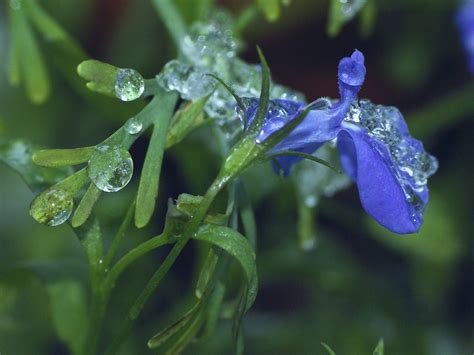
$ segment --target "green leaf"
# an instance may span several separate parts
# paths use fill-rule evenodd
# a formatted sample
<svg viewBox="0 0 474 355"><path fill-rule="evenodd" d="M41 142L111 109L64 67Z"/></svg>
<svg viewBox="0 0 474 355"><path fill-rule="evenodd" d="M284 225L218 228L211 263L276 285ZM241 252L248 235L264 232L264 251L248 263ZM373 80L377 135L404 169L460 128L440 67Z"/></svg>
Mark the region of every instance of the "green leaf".
<svg viewBox="0 0 474 355"><path fill-rule="evenodd" d="M250 199L243 183L240 181L237 185L237 189L238 203L240 215L245 235L249 241L251 246L254 250L256 249L257 231L256 223L253 209L251 203Z"/></svg>
<svg viewBox="0 0 474 355"><path fill-rule="evenodd" d="M322 342L321 344L325 349L328 353L330 355L336 355L336 354L327 344Z"/></svg>
<svg viewBox="0 0 474 355"><path fill-rule="evenodd" d="M77 67L77 72L79 76L88 81L86 85L90 90L112 97L116 98L117 96L115 92L115 86L117 75L119 68L107 63L96 60L87 60L80 63Z"/></svg>
<svg viewBox="0 0 474 355"><path fill-rule="evenodd" d="M262 127L266 117L268 110L269 101L270 93L270 71L266 60L260 48L257 46L257 51L261 62L262 70L261 92L259 100L259 105L250 129L251 134L256 136Z"/></svg>
<svg viewBox="0 0 474 355"><path fill-rule="evenodd" d="M43 33L44 36L47 41L58 41L69 40L71 39L61 26L56 23L54 19L41 8L36 0L23 1L22 5L28 13L29 17L36 26L39 31Z"/></svg>
<svg viewBox="0 0 474 355"><path fill-rule="evenodd" d="M83 354L83 350L85 338L85 334L84 330L87 329L87 312L85 292L79 283L72 280L66 280L59 282L50 284L46 286L48 294L49 294L54 328L58 336L70 349L72 354Z"/></svg>
<svg viewBox="0 0 474 355"><path fill-rule="evenodd" d="M348 1L344 3L339 0L331 0L329 10L328 23L327 30L329 35L333 37L337 35L341 30L344 24L348 22L354 18L357 14L364 6L367 0L358 0Z"/></svg>
<svg viewBox="0 0 474 355"><path fill-rule="evenodd" d="M173 344L164 355L178 355L182 353L187 346L195 337L199 331L201 327L203 320L202 313L198 312L192 323L190 323L182 334Z"/></svg>
<svg viewBox="0 0 474 355"><path fill-rule="evenodd" d="M255 256L255 252L246 238L236 231L227 227L207 225L200 228L199 230L193 238L194 239L210 243L222 249L231 255L238 261L244 272L248 286L248 296L245 305L246 312L252 305L257 294L258 284Z"/></svg>
<svg viewBox="0 0 474 355"><path fill-rule="evenodd" d="M33 154L37 151L37 147L23 140L13 139L9 140L5 139L0 139L0 162L2 162L18 173L29 187L33 191L39 191L59 182L72 173L71 168L44 168L33 164L32 159Z"/></svg>
<svg viewBox="0 0 474 355"><path fill-rule="evenodd" d="M171 122L166 139L166 149L180 142L194 129L203 123L203 109L209 98L209 95L194 102L190 102L184 106L184 108L176 112Z"/></svg>
<svg viewBox="0 0 474 355"><path fill-rule="evenodd" d="M167 340L184 328L193 318L196 314L199 309L200 303L196 303L192 308L174 323L164 329L155 335L147 342L147 346L151 349L157 348L164 344Z"/></svg>
<svg viewBox="0 0 474 355"><path fill-rule="evenodd" d="M34 153L32 157L33 161L36 165L47 167L58 167L75 165L87 162L94 151L95 147L91 146L89 147L85 147L73 149L62 149L40 150Z"/></svg>
<svg viewBox="0 0 474 355"><path fill-rule="evenodd" d="M135 213L135 224L139 229L147 225L153 214L158 193L160 175L166 140L166 136L177 98L177 94L172 92L161 95L158 99L160 110L156 113L153 130L144 163L141 175L137 197Z"/></svg>
<svg viewBox="0 0 474 355"><path fill-rule="evenodd" d="M342 175L342 172L327 161L316 157L313 155L295 151L283 151L285 152L281 152L269 155L268 159L272 159L278 157L289 156L293 156L298 157L312 161L325 166L337 173Z"/></svg>
<svg viewBox="0 0 474 355"><path fill-rule="evenodd" d="M99 197L102 192L92 183L91 183L85 194L79 204L73 216L71 221L71 225L76 228L82 225L86 222L92 211L92 209Z"/></svg>
<svg viewBox="0 0 474 355"><path fill-rule="evenodd" d="M12 38L15 42L12 46L13 50L12 54L14 60L18 60L18 64L12 64L14 68L10 67L10 80L14 83L19 81L19 73L25 82L26 90L28 96L31 101L36 104L41 104L49 97L51 89L49 79L45 65L35 38L30 25L23 10L14 10L10 7L10 17ZM18 72L18 66L20 69Z"/></svg>
<svg viewBox="0 0 474 355"><path fill-rule="evenodd" d="M378 343L373 353L373 355L384 355L384 343L383 338L381 338Z"/></svg>
<svg viewBox="0 0 474 355"><path fill-rule="evenodd" d="M199 275L196 287L195 294L198 299L201 299L205 291L205 290L209 283L216 268L217 263L219 258L214 249L210 248L207 256Z"/></svg>

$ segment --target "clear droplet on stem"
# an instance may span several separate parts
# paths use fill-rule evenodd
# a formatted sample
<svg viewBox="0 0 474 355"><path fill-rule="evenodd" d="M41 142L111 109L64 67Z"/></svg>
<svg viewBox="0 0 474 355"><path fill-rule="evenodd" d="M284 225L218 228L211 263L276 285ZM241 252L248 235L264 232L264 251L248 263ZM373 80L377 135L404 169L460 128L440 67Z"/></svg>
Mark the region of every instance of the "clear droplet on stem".
<svg viewBox="0 0 474 355"><path fill-rule="evenodd" d="M89 160L88 172L91 180L97 188L105 192L115 192L121 190L130 182L133 172L133 161L128 151L118 146L113 146L103 145L98 147Z"/></svg>
<svg viewBox="0 0 474 355"><path fill-rule="evenodd" d="M35 197L30 206L30 215L39 223L51 226L57 226L63 224L71 215L73 207L73 196L66 191L56 188L52 188L45 191Z"/></svg>
<svg viewBox="0 0 474 355"><path fill-rule="evenodd" d="M117 73L115 87L115 92L118 98L122 101L132 101L137 99L143 94L145 87L145 83L143 77L136 70L132 69L119 69Z"/></svg>
<svg viewBox="0 0 474 355"><path fill-rule="evenodd" d="M143 128L143 125L141 121L135 117L132 117L127 121L125 125L125 129L127 133L133 135L137 134L141 132Z"/></svg>

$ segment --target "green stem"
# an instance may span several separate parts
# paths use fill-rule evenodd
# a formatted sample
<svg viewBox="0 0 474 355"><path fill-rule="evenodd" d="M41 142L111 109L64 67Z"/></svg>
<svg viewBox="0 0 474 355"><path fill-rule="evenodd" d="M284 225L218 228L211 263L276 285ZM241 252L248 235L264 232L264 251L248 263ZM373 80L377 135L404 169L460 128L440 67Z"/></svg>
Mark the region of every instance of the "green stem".
<svg viewBox="0 0 474 355"><path fill-rule="evenodd" d="M135 206L135 201L133 201L129 207L126 214L124 219L119 228L119 229L112 242L109 250L104 260L104 269L108 269L116 254L119 248L121 243L123 240L130 225L134 214Z"/></svg>
<svg viewBox="0 0 474 355"><path fill-rule="evenodd" d="M196 232L199 226L202 222L208 211L212 203L217 195L232 177L219 175L212 185L210 186L203 199L199 209L192 217L184 231L182 236L173 247L160 267L150 279L147 284L130 309L118 335L106 351L107 355L115 354L124 338L128 333L144 307L146 303L172 266L179 255L186 245L189 240Z"/></svg>
<svg viewBox="0 0 474 355"><path fill-rule="evenodd" d="M133 262L145 254L157 248L167 244L173 243L175 240L164 234L154 237L139 245L130 251L121 258L113 267L108 274L106 281L107 288L112 288L115 282L122 272Z"/></svg>

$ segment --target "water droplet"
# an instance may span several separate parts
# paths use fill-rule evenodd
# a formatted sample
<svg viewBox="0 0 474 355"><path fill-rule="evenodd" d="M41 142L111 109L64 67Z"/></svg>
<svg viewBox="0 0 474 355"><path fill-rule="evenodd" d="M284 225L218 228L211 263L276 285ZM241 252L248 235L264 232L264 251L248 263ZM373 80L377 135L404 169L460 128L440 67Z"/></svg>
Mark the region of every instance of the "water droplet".
<svg viewBox="0 0 474 355"><path fill-rule="evenodd" d="M45 191L35 197L30 206L30 214L37 222L51 226L57 226L64 223L71 215L73 207L73 199L72 195L60 189L52 188Z"/></svg>
<svg viewBox="0 0 474 355"><path fill-rule="evenodd" d="M314 195L309 195L305 198L304 202L307 207L312 208L316 206L318 202L318 200L316 196Z"/></svg>
<svg viewBox="0 0 474 355"><path fill-rule="evenodd" d="M309 237L311 238L307 238L301 241L300 243L300 247L303 251L307 252L311 251L315 249L318 243L317 242L317 238L314 236Z"/></svg>
<svg viewBox="0 0 474 355"><path fill-rule="evenodd" d="M117 74L115 86L115 92L118 98L122 101L132 101L137 99L143 94L145 87L145 83L143 77L136 70L132 69L119 69Z"/></svg>
<svg viewBox="0 0 474 355"><path fill-rule="evenodd" d="M142 131L143 127L143 125L141 121L135 117L131 117L126 123L125 126L125 130L126 130L128 134L134 135L139 133Z"/></svg>
<svg viewBox="0 0 474 355"><path fill-rule="evenodd" d="M187 60L193 65L206 68L214 72L228 71L230 63L229 59L235 58L238 44L232 33L232 25L228 21L215 18L212 18L209 23L195 23L181 42L181 50Z"/></svg>
<svg viewBox="0 0 474 355"><path fill-rule="evenodd" d="M9 3L10 6L12 10L13 10L17 11L21 9L22 5L20 1L21 0L10 0Z"/></svg>
<svg viewBox="0 0 474 355"><path fill-rule="evenodd" d="M88 172L90 178L97 188L106 192L115 192L120 190L126 186L131 179L133 172L133 161L128 151L118 146L114 146L102 145L97 148L89 160Z"/></svg>
<svg viewBox="0 0 474 355"><path fill-rule="evenodd" d="M346 20L348 20L355 16L362 8L366 2L366 0L339 0L340 4L341 14L344 18Z"/></svg>

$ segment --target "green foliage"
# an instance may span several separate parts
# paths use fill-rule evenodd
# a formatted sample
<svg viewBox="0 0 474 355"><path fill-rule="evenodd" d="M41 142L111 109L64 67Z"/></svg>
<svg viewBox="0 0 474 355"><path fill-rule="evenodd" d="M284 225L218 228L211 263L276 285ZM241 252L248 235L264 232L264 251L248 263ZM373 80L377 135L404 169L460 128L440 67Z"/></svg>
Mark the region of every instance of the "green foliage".
<svg viewBox="0 0 474 355"><path fill-rule="evenodd" d="M86 84L87 88L98 93L116 98L115 87L116 79L119 68L96 60L87 60L80 63L77 67L77 72L79 76L88 81Z"/></svg>
<svg viewBox="0 0 474 355"><path fill-rule="evenodd" d="M261 11L263 12L266 17L268 21L273 22L277 21L280 17L281 13L280 5L289 6L291 2L291 0L256 0L256 2Z"/></svg>

